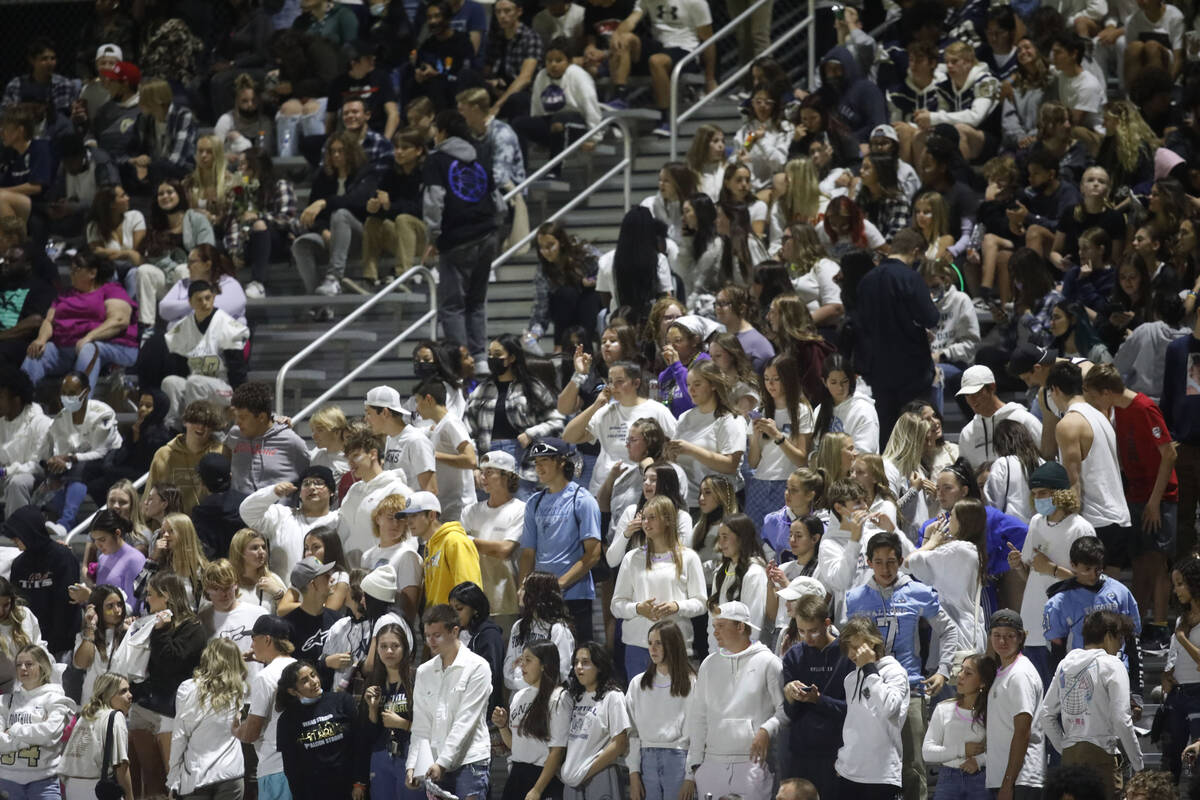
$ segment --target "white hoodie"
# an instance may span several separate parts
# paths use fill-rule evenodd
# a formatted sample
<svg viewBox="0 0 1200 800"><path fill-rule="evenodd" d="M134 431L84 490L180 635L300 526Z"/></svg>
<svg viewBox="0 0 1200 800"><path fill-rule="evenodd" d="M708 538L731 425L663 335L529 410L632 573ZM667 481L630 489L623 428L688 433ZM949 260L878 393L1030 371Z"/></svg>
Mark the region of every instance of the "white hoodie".
<svg viewBox="0 0 1200 800"><path fill-rule="evenodd" d="M774 738L780 725L777 713L782 717L784 700L781 681L782 663L768 648L758 642L752 642L748 648L736 654L716 649L701 665L692 694L694 698L687 717L688 749L687 766L692 769L706 762L739 763L748 761L754 737L760 728ZM907 694L907 676L904 680Z"/></svg>
<svg viewBox="0 0 1200 800"><path fill-rule="evenodd" d="M271 571L280 576L289 576L293 565L303 558L304 538L310 531L324 529L337 530L340 518L339 511L333 510L321 517L307 517L298 509L279 502L280 498L275 494L273 484L257 490L244 499L239 508L239 514L246 525L260 532L266 539L269 545Z"/></svg>
<svg viewBox="0 0 1200 800"><path fill-rule="evenodd" d="M1097 648L1070 651L1059 665L1045 697L1039 716L1048 741L1060 752L1069 747L1086 742L1102 748L1107 752L1116 754L1118 741L1136 772L1141 771L1144 765L1139 742L1134 731L1130 708L1130 690L1127 670L1121 659Z"/></svg>
<svg viewBox="0 0 1200 800"><path fill-rule="evenodd" d="M571 63L560 79L553 79L544 67L536 74L531 90L531 115L536 117L560 111L581 113L588 129L593 128L600 123L602 116L594 80L584 68ZM560 93L563 97L563 107L549 112L545 107L544 101ZM550 89L551 85L558 89Z"/></svg>
<svg viewBox="0 0 1200 800"><path fill-rule="evenodd" d="M908 710L910 690L907 672L894 657L886 656L875 663L849 673L844 680L846 703L846 715L843 727L843 744L838 752L834 768L839 776L856 783L902 786L902 727Z"/></svg>
<svg viewBox="0 0 1200 800"><path fill-rule="evenodd" d="M45 458L57 455L73 454L77 461L102 460L108 453L121 447L122 438L118 430L115 412L105 403L95 400L87 400L83 425L76 426L72 419L72 413L64 409L53 417L42 453Z"/></svg>
<svg viewBox="0 0 1200 800"><path fill-rule="evenodd" d="M362 553L379 543L373 534L371 517L379 502L392 494L400 494L406 499L414 492L404 481L402 470L385 471L369 481L358 481L349 488L339 508L338 534L342 540L345 553L352 567L358 566Z"/></svg>
<svg viewBox="0 0 1200 800"><path fill-rule="evenodd" d="M25 473L36 473L39 469L38 456L43 450L51 423L51 418L45 415L38 403L31 403L24 408L11 422L0 415L0 467L4 467L9 475Z"/></svg>
<svg viewBox="0 0 1200 800"><path fill-rule="evenodd" d="M879 440L880 436L878 414L872 399L861 394L855 394L846 400L834 405L829 432L843 432L851 436L859 453L880 453ZM819 404L813 411L814 420L819 418L821 407ZM814 448L820 442L814 441Z"/></svg>
<svg viewBox="0 0 1200 800"><path fill-rule="evenodd" d="M931 125L948 124L964 124L973 128L982 128L1001 100L999 81L994 77L986 64L979 62L972 67L961 88L954 85L953 79L948 76L937 84L939 104L946 111L932 111L929 116Z"/></svg>
<svg viewBox="0 0 1200 800"><path fill-rule="evenodd" d="M942 361L972 363L981 338L979 323L970 296L953 286L948 286L940 298L934 301L939 313L939 321L935 330L931 348L936 353L940 352Z"/></svg>
<svg viewBox="0 0 1200 800"><path fill-rule="evenodd" d="M242 778L245 772L241 742L230 735L230 729L241 709L240 701L233 707L215 713L206 705L201 705L195 680L190 678L179 685L176 697L176 711L171 741L169 771L166 785L180 796L192 794L197 788L221 781Z"/></svg>
<svg viewBox="0 0 1200 800"><path fill-rule="evenodd" d="M1031 491L1028 484L1028 478L1018 457L1014 455L997 457L992 463L987 481L982 491L985 503L997 508L1004 513L1016 517L1027 525L1034 512L1031 501ZM1038 458L1038 464L1042 463L1042 459ZM1035 441L1035 445L1041 444Z"/></svg>
<svg viewBox="0 0 1200 800"><path fill-rule="evenodd" d="M1025 426L1031 435L1035 444L1040 444L1042 435L1042 423L1023 406L1014 402L1004 404L993 416L986 418L976 414L962 431L958 442L960 456L966 459L971 466L976 468L985 463L995 460L998 455L995 448L995 428L1001 421L1010 420L1018 422Z"/></svg>
<svg viewBox="0 0 1200 800"><path fill-rule="evenodd" d="M872 523L864 521L860 542L851 542L849 530L843 527L833 527L832 523L837 521L835 516L827 528L826 534L822 539L818 554L818 563L814 576L833 596L834 623L840 625L845 622L845 596L848 591L867 582L872 576L865 554L865 546L872 536L883 531ZM904 558L914 552L915 548L907 536L899 535Z"/></svg>
<svg viewBox="0 0 1200 800"><path fill-rule="evenodd" d="M79 710L77 704L63 693L62 685L51 682L28 691L18 686L13 693L0 698L0 764L4 765L0 772L4 778L23 785L56 776L64 747L62 736L69 719Z"/></svg>

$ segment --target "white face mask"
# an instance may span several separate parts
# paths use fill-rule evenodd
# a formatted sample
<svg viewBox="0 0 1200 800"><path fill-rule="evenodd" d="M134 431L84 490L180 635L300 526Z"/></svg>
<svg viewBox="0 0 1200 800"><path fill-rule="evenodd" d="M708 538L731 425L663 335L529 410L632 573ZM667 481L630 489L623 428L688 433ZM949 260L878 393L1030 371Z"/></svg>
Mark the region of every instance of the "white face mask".
<svg viewBox="0 0 1200 800"><path fill-rule="evenodd" d="M62 404L63 408L73 413L79 410L84 406L85 400L83 396L60 395L60 400Z"/></svg>
<svg viewBox="0 0 1200 800"><path fill-rule="evenodd" d="M376 17L380 17L384 16L387 10L387 3L376 3L370 5L369 10L371 16Z"/></svg>

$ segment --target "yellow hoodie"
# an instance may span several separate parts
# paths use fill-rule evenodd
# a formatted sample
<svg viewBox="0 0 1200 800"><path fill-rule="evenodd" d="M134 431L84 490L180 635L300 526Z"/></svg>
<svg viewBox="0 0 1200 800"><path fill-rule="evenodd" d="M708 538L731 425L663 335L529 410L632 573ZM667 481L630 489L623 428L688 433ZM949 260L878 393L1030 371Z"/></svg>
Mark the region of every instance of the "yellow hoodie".
<svg viewBox="0 0 1200 800"><path fill-rule="evenodd" d="M424 581L427 607L448 602L450 590L460 583L470 581L483 588L478 552L475 544L459 522L446 522L439 527L428 542L426 549Z"/></svg>

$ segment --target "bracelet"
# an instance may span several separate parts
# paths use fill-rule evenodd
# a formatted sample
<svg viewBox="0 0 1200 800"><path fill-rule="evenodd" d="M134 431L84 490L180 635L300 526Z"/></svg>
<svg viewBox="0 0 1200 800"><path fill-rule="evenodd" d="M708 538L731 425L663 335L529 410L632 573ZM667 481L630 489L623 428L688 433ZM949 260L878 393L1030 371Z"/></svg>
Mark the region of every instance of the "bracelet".
<svg viewBox="0 0 1200 800"><path fill-rule="evenodd" d="M778 439L773 440L776 446L781 446L784 442L786 440L786 436L782 435L777 438Z"/></svg>

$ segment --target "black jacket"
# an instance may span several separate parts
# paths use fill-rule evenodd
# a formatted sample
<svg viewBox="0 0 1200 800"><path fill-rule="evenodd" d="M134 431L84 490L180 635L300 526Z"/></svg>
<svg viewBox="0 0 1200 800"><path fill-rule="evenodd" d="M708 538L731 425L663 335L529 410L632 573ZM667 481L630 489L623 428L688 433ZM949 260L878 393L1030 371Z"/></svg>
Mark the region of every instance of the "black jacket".
<svg viewBox="0 0 1200 800"><path fill-rule="evenodd" d="M44 638L51 653L57 655L71 650L80 624L79 608L72 603L68 591L69 587L79 581L81 576L79 561L69 548L51 539L41 511L34 506L24 506L9 516L4 525L4 534L22 543L25 549L13 562L10 575L11 581L29 609L37 618Z"/></svg>
<svg viewBox="0 0 1200 800"><path fill-rule="evenodd" d="M208 639L207 631L199 619L193 617L173 627L169 626L152 631L150 639L150 654L146 680L132 687L135 700L144 707L168 717L174 717L176 693L180 683L192 677Z"/></svg>
<svg viewBox="0 0 1200 800"><path fill-rule="evenodd" d="M318 169L313 178L310 196L310 202L320 199L326 200L326 205L319 216L314 229L318 230L328 227L330 218L333 212L343 208L349 211L360 220L366 220L366 202L375 195L380 177L369 162L346 180L344 194L337 195L338 181L336 175L327 174L324 169Z"/></svg>
<svg viewBox="0 0 1200 800"><path fill-rule="evenodd" d="M424 166L423 215L431 238L442 251L483 238L496 230L498 206L495 195L495 183L489 158L478 154L474 145L457 137L449 137L428 154Z"/></svg>
<svg viewBox="0 0 1200 800"><path fill-rule="evenodd" d="M933 366L927 329L935 328L939 320L939 313L922 278L908 265L898 259L888 258L867 273L858 284L854 317L858 340L855 352L857 369L872 386L901 387L912 385L921 380L932 381Z"/></svg>
<svg viewBox="0 0 1200 800"><path fill-rule="evenodd" d="M210 494L203 499L193 508L191 515L198 537L204 549L206 558L212 560L228 556L232 539L238 530L246 527L240 515L240 504L249 495L231 489L224 491Z"/></svg>

